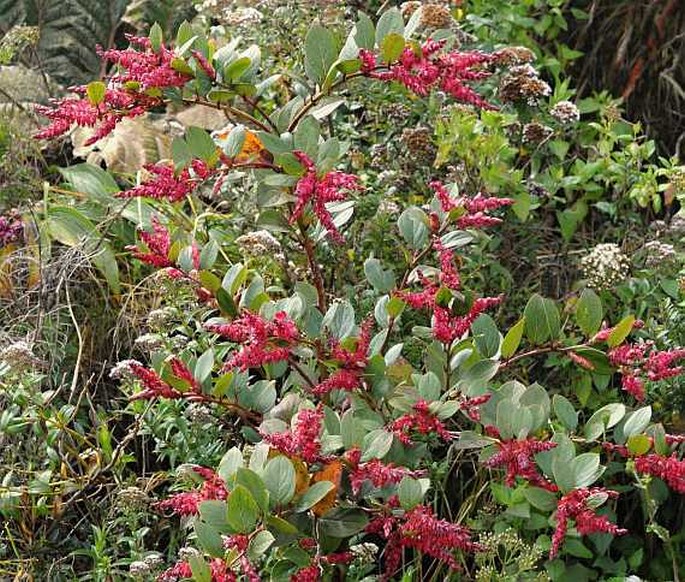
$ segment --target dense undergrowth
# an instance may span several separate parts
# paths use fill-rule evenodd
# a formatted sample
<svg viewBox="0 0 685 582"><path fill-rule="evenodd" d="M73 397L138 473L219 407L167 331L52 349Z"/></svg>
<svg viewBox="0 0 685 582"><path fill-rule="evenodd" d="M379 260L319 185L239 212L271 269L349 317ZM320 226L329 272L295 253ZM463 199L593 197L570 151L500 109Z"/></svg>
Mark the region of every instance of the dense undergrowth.
<svg viewBox="0 0 685 582"><path fill-rule="evenodd" d="M683 574L685 361L684 170L677 158L659 157L656 143L623 116L621 102L605 92L578 99L568 72L581 55L562 43L570 23L583 22L589 15L562 1L436 3L264 2L249 6L234 2L109 3L110 15L83 29L60 20L70 3L50 7L40 20L29 3L12 2L0 55L25 85L0 91L7 99L0 118L0 311L0 440L1 577L40 580L555 580L678 580ZM77 42L100 44L99 50L64 60Z"/></svg>

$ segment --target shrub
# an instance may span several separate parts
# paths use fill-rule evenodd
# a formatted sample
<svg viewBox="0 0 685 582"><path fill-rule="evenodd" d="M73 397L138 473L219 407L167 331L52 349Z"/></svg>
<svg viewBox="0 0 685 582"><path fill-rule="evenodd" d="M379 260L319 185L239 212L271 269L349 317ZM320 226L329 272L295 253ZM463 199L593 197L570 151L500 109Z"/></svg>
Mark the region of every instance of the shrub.
<svg viewBox="0 0 685 582"><path fill-rule="evenodd" d="M124 120L172 103L217 108L232 122L221 132L190 127L171 144L172 158L141 169L139 183L117 195L125 199L147 198L154 210L131 251L134 258L157 269L178 295L192 293L199 308L186 312L173 334L160 330L148 364L125 359L113 371L131 400L130 409L154 431L155 415L171 403L201 408L212 435L225 426L232 445L213 466L181 466L191 487L156 504L159 512L182 516L191 545L159 579L231 580L237 577L305 580L405 576L420 579L585 579L667 568L677 577L679 539L658 521L660 504L685 491L685 462L679 457L683 436L667 434L645 402L659 383L682 373L683 348L661 349L643 335L643 323L632 314L607 323L602 298L588 285L560 309L555 301L534 293L504 335L497 325L506 296L481 296L463 265L470 243L484 239L482 231L515 219L507 208L519 201L429 179L420 186L424 207L404 201L395 227L384 230L378 252L350 222L367 195L364 180L342 169L348 146L336 136L336 125L354 87L390 83L414 100L439 95L459 104L448 123L454 143L443 142L439 155L468 154L470 145L454 127L493 127L478 145L483 156L490 142L492 163L483 185L506 192L509 151L497 131L509 102L535 104L552 91L529 64L526 51L461 49L448 30L428 31L420 7L407 21L397 8L385 11L376 24L362 14L345 42L316 22L304 38L304 73L293 97L281 105L271 76L261 81L259 48L207 37L186 23L180 27L173 50L154 26L148 38L132 37L129 49L103 51L101 57L115 68L106 82L94 81L42 113L52 121L39 136L52 139L76 125L92 127L95 142ZM650 532L663 542L665 558L644 565L643 537ZM561 99L550 113L573 123L577 112ZM545 369L570 380L544 388ZM218 455L204 439L197 438L205 459ZM217 197L231 202L224 214L216 212ZM500 545L520 557L501 560ZM619 511L639 504L642 513ZM136 560L135 573L150 573Z"/></svg>

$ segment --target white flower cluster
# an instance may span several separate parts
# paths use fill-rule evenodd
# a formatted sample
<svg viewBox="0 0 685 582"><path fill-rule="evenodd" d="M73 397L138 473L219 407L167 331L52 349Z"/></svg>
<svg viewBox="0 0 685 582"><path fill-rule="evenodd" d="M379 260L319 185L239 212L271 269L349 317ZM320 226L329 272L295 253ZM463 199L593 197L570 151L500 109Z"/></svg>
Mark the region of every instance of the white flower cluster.
<svg viewBox="0 0 685 582"><path fill-rule="evenodd" d="M140 336L134 340L134 344L138 347L145 351L155 351L160 349L164 347L164 338L159 334L152 333L148 333Z"/></svg>
<svg viewBox="0 0 685 582"><path fill-rule="evenodd" d="M163 559L161 555L157 554L152 554L147 556L142 560L137 560L130 563L129 570L130 575L135 578L139 578L148 577L152 572L160 567L163 563Z"/></svg>
<svg viewBox="0 0 685 582"><path fill-rule="evenodd" d="M566 125L578 122L580 118L580 112L576 105L569 101L564 100L558 102L550 111L551 116L561 124Z"/></svg>
<svg viewBox="0 0 685 582"><path fill-rule="evenodd" d="M644 246L645 256L645 265L649 267L657 267L664 263L672 261L677 257L677 253L673 245L655 240L646 243Z"/></svg>
<svg viewBox="0 0 685 582"><path fill-rule="evenodd" d="M278 255L281 251L281 244L271 233L266 230L259 230L240 236L235 240L245 254L256 257L267 255Z"/></svg>
<svg viewBox="0 0 685 582"><path fill-rule="evenodd" d="M357 560L362 564L370 564L375 561L379 550L379 548L376 544L368 542L366 543L362 543L350 546L350 551L356 560Z"/></svg>
<svg viewBox="0 0 685 582"><path fill-rule="evenodd" d="M581 259L581 269L584 277L587 281L589 286L597 290L608 289L621 282L626 279L630 271L630 261L617 244L611 243L603 243L595 246L590 253Z"/></svg>
<svg viewBox="0 0 685 582"><path fill-rule="evenodd" d="M133 365L142 366L141 362L133 359L129 359L118 362L110 371L109 378L116 380L131 380L135 378L132 368Z"/></svg>
<svg viewBox="0 0 685 582"><path fill-rule="evenodd" d="M157 329L163 328L170 323L174 321L179 314L179 309L168 306L150 311L147 317L147 324L151 327Z"/></svg>
<svg viewBox="0 0 685 582"><path fill-rule="evenodd" d="M10 368L19 369L25 368L38 363L38 358L33 354L31 346L25 341L20 340L12 343L6 346L0 350L0 360L6 363Z"/></svg>

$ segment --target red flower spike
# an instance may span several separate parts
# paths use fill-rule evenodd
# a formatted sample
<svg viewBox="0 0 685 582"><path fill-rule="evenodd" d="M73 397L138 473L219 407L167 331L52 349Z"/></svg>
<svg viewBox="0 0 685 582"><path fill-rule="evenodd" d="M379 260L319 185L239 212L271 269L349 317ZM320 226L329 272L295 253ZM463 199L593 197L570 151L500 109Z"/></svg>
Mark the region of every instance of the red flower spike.
<svg viewBox="0 0 685 582"><path fill-rule="evenodd" d="M141 231L139 235L147 247L147 251L141 249L137 246L132 245L125 248L131 251L134 257L144 263L160 268L173 267L173 263L168 257L169 252L171 245L171 237L169 232L165 226L161 224L156 216L153 216L151 220L152 226L152 232Z"/></svg>
<svg viewBox="0 0 685 582"><path fill-rule="evenodd" d="M361 453L358 449L354 449L348 452L348 459L353 467L350 473L349 478L353 494L358 495L364 482L369 481L376 488L381 488L388 485L397 484L406 476L410 476L416 478L424 474L420 471L413 471L404 467L398 466L391 463L384 463L378 459L373 459L365 463L359 464L359 460Z"/></svg>
<svg viewBox="0 0 685 582"><path fill-rule="evenodd" d="M401 562L403 548L411 548L444 562L453 569L460 568L454 556L455 551L473 552L481 550L481 546L472 541L470 531L464 527L435 517L430 508L423 506L417 506L400 518L392 515L379 515L366 526L366 532L383 536L388 541L384 552L385 562L383 580L388 580L398 568Z"/></svg>
<svg viewBox="0 0 685 582"><path fill-rule="evenodd" d="M98 47L98 53L102 60L118 66L118 72L110 77L102 102L94 105L86 95L88 87L84 86L74 88L81 98L71 97L59 100L54 100L52 108L40 107L36 110L51 121L50 125L36 134L36 138L42 139L53 138L68 132L73 125L84 127L96 127L95 133L84 145L90 145L109 134L122 119L136 117L163 103L161 97L152 97L149 93L152 88L158 90L170 87L182 87L192 78L188 75L177 71L171 66L174 56L172 51L162 45L155 53L148 38L127 36L132 46L123 50L115 49L103 50Z"/></svg>
<svg viewBox="0 0 685 582"><path fill-rule="evenodd" d="M317 564L312 564L303 568L302 568L290 577L290 582L319 582L321 579L321 575L320 568Z"/></svg>
<svg viewBox="0 0 685 582"><path fill-rule="evenodd" d="M276 313L272 321L265 320L261 315L245 310L240 317L227 324L211 325L205 325L206 329L223 336L234 342L243 344L242 348L229 359L224 366L226 370L237 367L243 370L260 367L265 364L287 360L291 352L291 347L299 338L299 334L296 324L282 311Z"/></svg>
<svg viewBox="0 0 685 582"><path fill-rule="evenodd" d="M199 504L208 500L224 500L228 497L228 492L223 481L220 476L210 469L198 466L192 470L204 479L202 486L197 490L177 494L165 500L158 503L157 507L162 510L168 509L181 516L197 515L199 511Z"/></svg>
<svg viewBox="0 0 685 582"><path fill-rule="evenodd" d="M397 81L419 96L425 96L435 90L441 90L449 94L457 101L488 109L494 108L484 100L470 87L467 83L484 79L491 75L484 67L493 61L493 56L480 52L462 52L456 51L443 54L439 54L445 43L428 39L416 50L412 47L405 48L396 63L391 64L387 71L380 71L376 55L365 49L360 50L359 57L362 63L361 71L364 75L384 81Z"/></svg>
<svg viewBox="0 0 685 582"><path fill-rule="evenodd" d="M282 433L268 434L262 433L263 439L274 448L289 456L297 457L308 463L314 463L323 459L320 454L321 447L320 436L324 414L321 403L316 409L304 409L299 411L294 430Z"/></svg>
<svg viewBox="0 0 685 582"><path fill-rule="evenodd" d="M184 168L177 176L173 167L170 163L162 162L155 164L148 164L143 167L153 176L149 180L135 187L117 194L119 197L126 198L143 197L157 199L164 199L174 202L181 200L194 191L200 182L211 175L211 171L204 161L198 160L192 160L190 168Z"/></svg>
<svg viewBox="0 0 685 582"><path fill-rule="evenodd" d="M313 389L313 393L320 397L334 390L353 391L361 387L363 372L368 364L368 350L371 338L371 331L373 327L373 319L369 318L360 325L360 333L354 350L349 350L340 346L339 342L335 341L331 349L331 358L341 363L342 368L332 373L330 377L322 381Z"/></svg>
<svg viewBox="0 0 685 582"><path fill-rule="evenodd" d="M312 210L335 243L343 244L344 239L333 222L332 216L326 207L326 203L346 200L346 192L361 190L362 186L356 176L337 171L332 171L319 178L314 163L304 152L295 150L294 154L306 170L305 175L296 183L295 190L297 201L290 219L291 224L297 221L302 215L306 206L311 203Z"/></svg>
<svg viewBox="0 0 685 582"><path fill-rule="evenodd" d="M557 555L563 543L568 527L568 520L574 520L576 528L581 535L586 535L594 533L608 533L614 535L623 535L627 533L626 529L620 528L614 524L605 516L597 515L588 503L591 497L599 495L607 495L611 498L618 498L618 492L601 488L582 488L574 490L562 497L557 506L556 518L557 524L552 539L552 544L549 556L551 560Z"/></svg>
<svg viewBox="0 0 685 582"><path fill-rule="evenodd" d="M447 441L451 441L454 435L447 430L444 425L429 409L429 404L424 400L419 400L413 407L415 412L406 414L400 417L393 422L390 428L398 439L407 446L411 446L413 443L410 433L416 433L424 435L436 434L443 439Z"/></svg>
<svg viewBox="0 0 685 582"><path fill-rule="evenodd" d="M521 477L532 485L554 492L558 491L557 486L543 477L539 472L534 459L535 454L555 448L558 444L550 441L540 441L533 438L522 440L513 439L498 442L496 447L500 450L486 461L485 465L490 468L506 467L505 484L510 487L514 486L516 482L516 477Z"/></svg>
<svg viewBox="0 0 685 582"><path fill-rule="evenodd" d="M685 461L677 459L674 453L670 458L656 454L650 454L645 456L635 459L635 469L638 473L651 475L661 479L673 490L681 494L685 494Z"/></svg>
<svg viewBox="0 0 685 582"><path fill-rule="evenodd" d="M200 387L197 381L184 362L175 357L170 361L170 365L173 375L187 382L195 392L199 391Z"/></svg>
<svg viewBox="0 0 685 582"><path fill-rule="evenodd" d="M183 394L166 383L161 378L154 370L148 369L137 363L130 363L131 370L135 376L143 384L143 390L135 394L130 397L130 401L142 399L148 400L154 398L178 399L183 397Z"/></svg>

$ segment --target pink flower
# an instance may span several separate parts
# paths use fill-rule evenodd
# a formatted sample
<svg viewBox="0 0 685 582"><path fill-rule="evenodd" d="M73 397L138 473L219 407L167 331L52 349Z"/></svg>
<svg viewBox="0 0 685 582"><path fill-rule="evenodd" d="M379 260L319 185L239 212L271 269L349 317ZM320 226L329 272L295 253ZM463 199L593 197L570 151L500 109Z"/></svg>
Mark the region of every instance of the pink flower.
<svg viewBox="0 0 685 582"><path fill-rule="evenodd" d="M617 498L618 492L601 488L583 488L574 490L562 497L557 506L556 518L557 524L552 539L552 544L549 557L553 559L557 554L563 543L568 527L568 520L574 520L576 528L581 535L588 535L594 533L608 533L614 535L624 535L628 531L610 522L606 516L597 515L589 504L592 497L602 495L606 495L611 498Z"/></svg>
<svg viewBox="0 0 685 582"><path fill-rule="evenodd" d="M174 376L183 380L188 383L195 392L199 392L200 388L199 384L185 363L177 357L171 358L170 364L171 370Z"/></svg>
<svg viewBox="0 0 685 582"><path fill-rule="evenodd" d="M117 194L123 198L145 197L156 199L164 199L175 202L183 199L197 188L200 182L208 177L211 173L210 169L203 161L196 159L191 162L190 168L184 168L177 176L171 163L162 162L143 166L153 176L149 180L135 187ZM191 168L195 176L191 175Z"/></svg>
<svg viewBox="0 0 685 582"><path fill-rule="evenodd" d="M435 517L430 508L423 506L417 506L402 517L380 515L370 522L366 528L366 532L383 536L388 540L384 551L385 563L383 579L387 580L396 572L401 562L403 548L411 548L446 563L450 568L458 569L459 565L454 556L455 551L460 550L467 552L479 551L482 547L471 540L471 533L467 528Z"/></svg>
<svg viewBox="0 0 685 582"><path fill-rule="evenodd" d="M241 317L227 324L215 324L204 326L210 331L220 334L234 342L243 344L242 348L226 362L223 369L229 369L237 367L243 370L259 367L266 364L286 360L290 355L290 348L300 337L295 323L282 311L276 313L272 321L268 321L258 314L245 310Z"/></svg>
<svg viewBox="0 0 685 582"><path fill-rule="evenodd" d="M311 565L304 567L300 569L294 574L290 578L290 582L318 582L321 580L321 576L320 567L316 564L311 564Z"/></svg>
<svg viewBox="0 0 685 582"><path fill-rule="evenodd" d="M490 74L484 67L493 61L493 56L480 52L464 52L456 51L439 54L445 43L427 39L419 49L410 46L404 49L397 62L390 64L387 70L380 70L376 55L370 51L363 49L358 53L362 63L361 72L367 76L384 81L397 81L417 95L424 96L435 90L442 90L458 101L489 109L493 108L470 87L469 83L487 78Z"/></svg>
<svg viewBox="0 0 685 582"><path fill-rule="evenodd" d="M222 479L212 470L204 467L194 466L193 471L204 479L202 486L197 490L177 494L165 500L158 503L157 507L162 510L170 509L175 513L182 516L197 515L199 511L199 504L208 500L224 500L228 497L228 492Z"/></svg>
<svg viewBox="0 0 685 582"><path fill-rule="evenodd" d="M196 50L192 50L191 53L197 62L200 67L210 79L216 79L216 72L214 68L204 55L200 52Z"/></svg>
<svg viewBox="0 0 685 582"><path fill-rule="evenodd" d="M648 474L661 479L666 482L669 487L678 493L685 494L685 461L678 460L674 453L671 457L667 457L655 454L650 454L642 457L638 457L635 461L635 468L638 473Z"/></svg>
<svg viewBox="0 0 685 582"><path fill-rule="evenodd" d="M410 433L417 433L423 435L428 435L436 433L438 436L447 441L452 440L453 434L448 431L440 420L430 411L428 402L424 400L420 400L413 405L414 412L406 414L400 417L393 422L390 428L398 439L407 446L411 446L413 443Z"/></svg>
<svg viewBox="0 0 685 582"><path fill-rule="evenodd" d="M445 343L450 343L462 337L481 313L500 304L503 297L497 297L495 298L479 298L474 301L468 313L462 316L452 314L448 308L439 306L435 306L433 317L433 333L435 338L439 341Z"/></svg>
<svg viewBox="0 0 685 582"><path fill-rule="evenodd" d="M326 379L321 382L313 389L313 393L320 397L334 390L353 391L361 386L363 372L368 364L368 350L371 338L371 331L373 324L373 319L368 319L360 325L360 334L357 340L354 350L349 350L340 346L339 342L334 342L331 351L331 357L342 365L341 369L334 372Z"/></svg>
<svg viewBox="0 0 685 582"><path fill-rule="evenodd" d="M321 460L320 452L321 448L320 436L324 412L321 404L315 409L304 409L299 411L293 431L272 434L262 433L264 440L273 447L287 455L300 458L307 463L314 463Z"/></svg>
<svg viewBox="0 0 685 582"><path fill-rule="evenodd" d="M360 464L361 451L358 449L353 449L348 452L346 456L352 467L349 477L353 494L358 495L364 482L369 481L376 488L381 488L390 485L399 483L405 476L418 477L423 473L419 471L413 471L405 467L395 465L391 463L384 463L379 459L373 459L367 462Z"/></svg>
<svg viewBox="0 0 685 582"><path fill-rule="evenodd" d="M515 200L508 198L504 198L484 196L480 193L473 197L463 196L456 198L451 197L446 187L440 181L435 181L430 183L431 188L433 189L443 212L448 213L453 210L461 208L465 211L465 214L457 219L457 225L461 228L476 228L496 225L500 223L501 219L488 216L488 212L513 204Z"/></svg>
<svg viewBox="0 0 685 582"><path fill-rule="evenodd" d="M558 445L554 442L548 441L540 441L533 438L522 440L514 439L497 442L498 451L486 461L485 465L490 468L506 467L505 484L510 487L514 486L516 482L516 477L521 477L532 485L554 492L558 490L557 486L546 479L539 472L533 456L538 453L550 450Z"/></svg>
<svg viewBox="0 0 685 582"><path fill-rule="evenodd" d="M295 190L297 201L290 219L291 224L297 221L302 215L306 206L311 203L314 214L318 217L321 223L333 240L339 243L343 243L344 239L333 222L332 216L326 207L326 203L346 200L346 192L358 190L362 188L357 177L352 175L337 171L328 172L322 178L318 178L314 162L303 152L295 150L294 154L306 170L305 175L296 183Z"/></svg>
<svg viewBox="0 0 685 582"><path fill-rule="evenodd" d="M160 377L154 370L148 369L136 362L131 362L129 365L131 371L143 386L143 390L131 396L130 400L161 398L175 399L182 398L183 394L166 383Z"/></svg>
<svg viewBox="0 0 685 582"><path fill-rule="evenodd" d="M493 394L488 393L480 396L472 397L463 397L460 403L460 409L464 411L469 418L475 422L479 422L481 418L480 411L480 406L488 402Z"/></svg>

